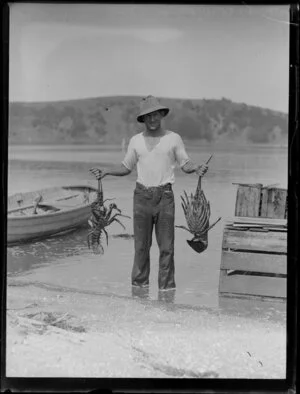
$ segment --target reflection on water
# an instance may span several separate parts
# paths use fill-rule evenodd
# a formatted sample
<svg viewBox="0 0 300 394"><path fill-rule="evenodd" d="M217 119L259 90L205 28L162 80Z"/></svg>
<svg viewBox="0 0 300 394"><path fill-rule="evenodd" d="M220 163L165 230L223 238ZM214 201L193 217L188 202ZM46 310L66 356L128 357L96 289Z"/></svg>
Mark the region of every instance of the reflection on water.
<svg viewBox="0 0 300 394"><path fill-rule="evenodd" d="M132 296L133 298L148 299L150 298L149 293L149 286L141 287L136 286L132 286Z"/></svg>
<svg viewBox="0 0 300 394"><path fill-rule="evenodd" d="M158 301L172 304L173 303L175 302L175 295L176 291L175 289L171 289L166 291L163 290L158 292Z"/></svg>
<svg viewBox="0 0 300 394"><path fill-rule="evenodd" d="M175 297L176 289L172 289L168 290L158 290L158 296L157 298L158 302L168 303L173 304L175 301ZM132 297L134 298L138 298L144 300L151 300L149 286L142 287L136 286L132 286Z"/></svg>
<svg viewBox="0 0 300 394"><path fill-rule="evenodd" d="M86 247L87 243L86 239L88 228L87 226L83 226L82 228L60 235L49 237L39 241L25 243L7 248L7 273L10 275L16 274L20 272L25 272L37 267L54 264L63 259L70 256L80 255Z"/></svg>

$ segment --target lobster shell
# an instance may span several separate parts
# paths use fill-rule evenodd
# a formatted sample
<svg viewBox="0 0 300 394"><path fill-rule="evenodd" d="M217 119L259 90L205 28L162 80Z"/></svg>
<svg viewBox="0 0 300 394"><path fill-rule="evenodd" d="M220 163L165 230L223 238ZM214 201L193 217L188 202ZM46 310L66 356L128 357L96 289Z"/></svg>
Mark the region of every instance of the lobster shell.
<svg viewBox="0 0 300 394"><path fill-rule="evenodd" d="M208 246L208 235L210 214L211 214L210 208L210 204L207 200L201 187L201 176L199 179L195 195L191 194L189 198L186 192L184 192L184 197L186 198L181 197L182 201L182 205L188 228L195 237L191 240L187 240L187 242L198 254L206 250Z"/></svg>
<svg viewBox="0 0 300 394"><path fill-rule="evenodd" d="M188 196L185 190L184 194L181 198L182 202L182 206L186 220L188 228L181 226L175 226L181 228L182 228L188 231L194 235L193 239L187 241L190 247L198 253L200 253L206 250L208 246L208 231L222 218L220 218L211 225L209 225L209 221L211 212L210 208L210 204L207 200L201 187L201 177L199 177L195 195L191 194L192 195ZM212 156L211 155L206 164L209 162Z"/></svg>

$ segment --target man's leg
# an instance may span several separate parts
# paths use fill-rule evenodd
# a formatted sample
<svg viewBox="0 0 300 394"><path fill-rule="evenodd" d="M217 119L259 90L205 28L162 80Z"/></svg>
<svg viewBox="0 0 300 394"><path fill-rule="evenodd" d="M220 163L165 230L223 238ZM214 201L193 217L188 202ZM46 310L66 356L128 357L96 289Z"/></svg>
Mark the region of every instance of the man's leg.
<svg viewBox="0 0 300 394"><path fill-rule="evenodd" d="M148 199L144 195L143 191L135 191L134 196L134 237L135 253L134 262L132 270L132 285L143 286L149 285L150 265L150 250L152 243L153 222L152 209Z"/></svg>
<svg viewBox="0 0 300 394"><path fill-rule="evenodd" d="M175 288L175 284L174 245L174 236L175 211L174 196L172 191L164 191L160 202L159 209L156 219L155 226L156 237L160 252L159 263L158 285L160 290Z"/></svg>

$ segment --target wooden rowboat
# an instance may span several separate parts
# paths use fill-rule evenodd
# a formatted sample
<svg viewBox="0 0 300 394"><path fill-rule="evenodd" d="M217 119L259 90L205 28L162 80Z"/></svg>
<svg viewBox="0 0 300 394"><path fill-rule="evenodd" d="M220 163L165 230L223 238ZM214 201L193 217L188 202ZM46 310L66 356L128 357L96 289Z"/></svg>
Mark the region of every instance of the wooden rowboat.
<svg viewBox="0 0 300 394"><path fill-rule="evenodd" d="M85 185L72 186L54 187L32 192L18 193L8 197L7 224L7 244L10 245L37 239L67 231L77 228L86 223L91 212L91 205L97 196L97 188Z"/></svg>

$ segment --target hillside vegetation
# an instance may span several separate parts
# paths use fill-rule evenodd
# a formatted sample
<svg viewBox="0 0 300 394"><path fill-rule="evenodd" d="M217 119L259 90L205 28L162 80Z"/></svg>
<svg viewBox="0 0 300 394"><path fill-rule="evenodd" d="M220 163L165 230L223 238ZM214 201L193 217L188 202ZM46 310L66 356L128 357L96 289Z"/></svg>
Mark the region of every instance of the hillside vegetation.
<svg viewBox="0 0 300 394"><path fill-rule="evenodd" d="M139 109L139 104L141 97L102 97L59 102L37 103L9 103L9 143L14 144L32 143L45 144L79 143L90 144L121 144L124 138L127 143L131 136L142 130L143 126L137 123L136 119ZM161 102L170 107L171 111L164 121L166 127L181 134L184 140L194 142L198 141L245 144L250 143L286 145L288 134L288 118L287 114L239 103L235 103L227 99L217 100L202 100L165 99L161 98Z"/></svg>

